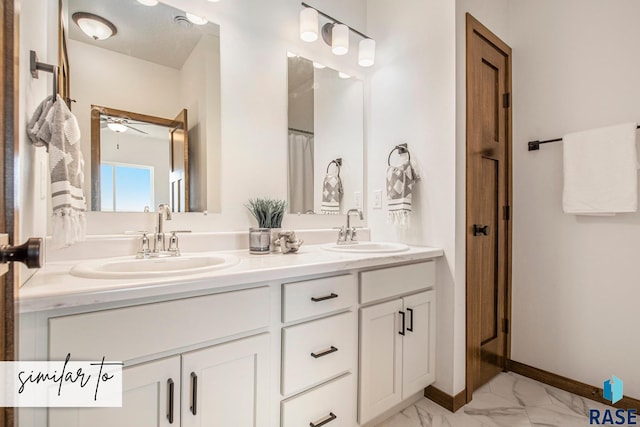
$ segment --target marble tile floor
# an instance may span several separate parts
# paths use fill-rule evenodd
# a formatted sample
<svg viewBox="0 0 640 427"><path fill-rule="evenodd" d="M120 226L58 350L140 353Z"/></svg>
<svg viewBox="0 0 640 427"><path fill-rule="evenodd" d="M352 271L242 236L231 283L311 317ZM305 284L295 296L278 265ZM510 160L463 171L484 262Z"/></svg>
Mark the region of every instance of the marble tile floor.
<svg viewBox="0 0 640 427"><path fill-rule="evenodd" d="M589 409L603 409L607 407L603 404L583 398L522 376L510 372L501 374L475 392L472 401L454 413L447 410L425 398L386 420L375 427L584 427L589 426Z"/></svg>

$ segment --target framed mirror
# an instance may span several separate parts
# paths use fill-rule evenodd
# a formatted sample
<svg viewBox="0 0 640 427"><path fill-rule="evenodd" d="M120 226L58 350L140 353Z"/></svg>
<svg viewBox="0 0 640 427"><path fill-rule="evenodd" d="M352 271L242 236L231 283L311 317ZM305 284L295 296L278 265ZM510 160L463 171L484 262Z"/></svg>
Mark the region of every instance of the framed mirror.
<svg viewBox="0 0 640 427"><path fill-rule="evenodd" d="M173 120L98 106L92 106L91 133L92 153L92 210L114 212L142 212L149 211L160 204L168 204L173 212L185 212L189 210L189 182L188 135L185 131L188 127L187 110L183 109Z"/></svg>
<svg viewBox="0 0 640 427"><path fill-rule="evenodd" d="M70 106L80 125L85 163L85 195L91 202L92 210L123 212L153 210L160 203L168 203L178 212L199 211L220 212L220 81L219 26L209 22L199 25L188 19L186 12L162 3L148 7L135 0L61 0L61 34L65 34L68 60L69 98L73 100ZM87 15L105 19L112 27L110 37L88 36L81 27L80 20ZM147 164L131 153L140 151L140 147L146 147ZM151 135L166 137L166 141L150 144ZM126 131L114 132L109 125L121 124ZM127 175L131 176L129 185L116 185ZM134 188L132 180L139 180L142 188ZM131 194L120 194L120 189L129 189ZM110 188L104 187L108 181L115 183ZM156 163L162 158L164 163Z"/></svg>
<svg viewBox="0 0 640 427"><path fill-rule="evenodd" d="M302 57L288 57L288 204L290 213L309 214L344 214L350 208L360 208L362 204L364 173L364 90L362 81Z"/></svg>

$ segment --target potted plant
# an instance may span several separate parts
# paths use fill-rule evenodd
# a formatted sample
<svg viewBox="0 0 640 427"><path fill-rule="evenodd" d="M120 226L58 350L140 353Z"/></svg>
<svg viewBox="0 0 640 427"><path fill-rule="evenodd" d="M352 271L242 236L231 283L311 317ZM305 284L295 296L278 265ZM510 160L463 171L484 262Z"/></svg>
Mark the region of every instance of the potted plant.
<svg viewBox="0 0 640 427"><path fill-rule="evenodd" d="M281 226L287 204L286 201L268 198L258 198L254 199L250 199L246 206L258 223L258 227L253 227L249 229L250 243L250 252L258 254L268 253L276 249L272 243L275 239L271 234L277 233Z"/></svg>

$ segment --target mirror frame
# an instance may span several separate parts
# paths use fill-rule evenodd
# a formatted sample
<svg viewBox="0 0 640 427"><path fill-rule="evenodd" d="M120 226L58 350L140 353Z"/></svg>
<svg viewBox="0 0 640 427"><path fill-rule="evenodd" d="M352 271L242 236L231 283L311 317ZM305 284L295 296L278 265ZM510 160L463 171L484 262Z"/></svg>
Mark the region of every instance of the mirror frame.
<svg viewBox="0 0 640 427"><path fill-rule="evenodd" d="M174 119L169 119L132 112L94 105L91 108L91 211L100 211L101 199L101 178L100 174L101 156L101 128L100 119L102 115L107 115L111 117L115 117L144 122L169 128L186 127L187 112L184 108L177 117L183 116L185 120L181 122ZM188 140L186 137L183 144L184 172L184 212L190 212L190 207L189 193L190 189ZM171 147L171 169L173 169L173 147Z"/></svg>

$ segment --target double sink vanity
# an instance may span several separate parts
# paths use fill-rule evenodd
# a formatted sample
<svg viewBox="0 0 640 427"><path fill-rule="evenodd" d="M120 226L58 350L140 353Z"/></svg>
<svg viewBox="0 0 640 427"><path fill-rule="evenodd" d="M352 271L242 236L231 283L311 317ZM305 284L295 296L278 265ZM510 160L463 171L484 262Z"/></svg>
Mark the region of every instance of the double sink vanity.
<svg viewBox="0 0 640 427"><path fill-rule="evenodd" d="M363 242L353 245L304 245L297 254L250 255L247 250L184 253L181 257L137 259L133 256L96 260L50 262L20 290L20 350L22 360L62 360L70 353L72 360L114 360L124 361L123 408L23 408L20 412L20 426L224 426L296 427L329 425L347 427L375 425L386 414L414 401L435 378L435 265L443 250L383 243Z"/></svg>

